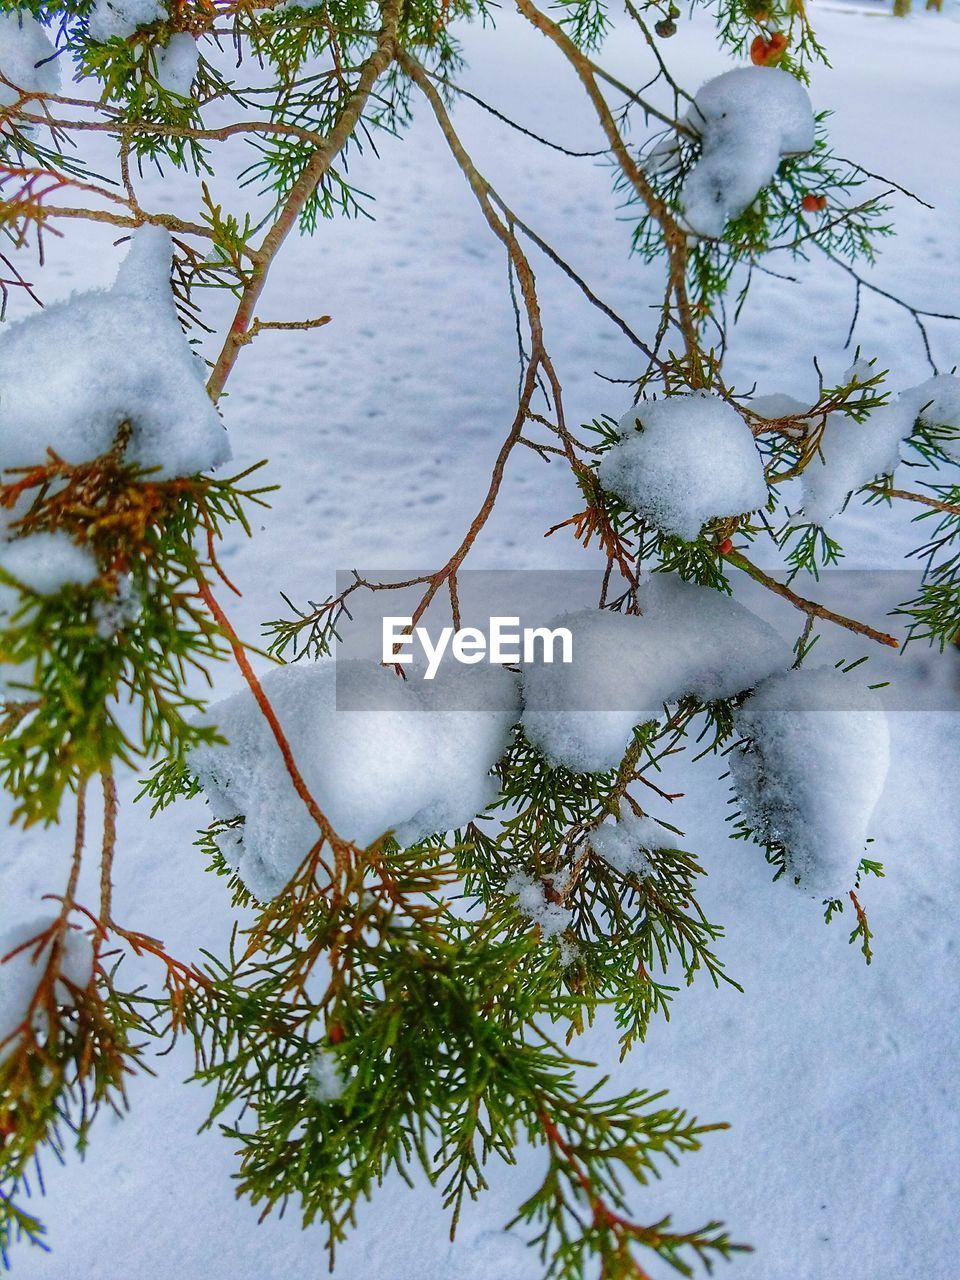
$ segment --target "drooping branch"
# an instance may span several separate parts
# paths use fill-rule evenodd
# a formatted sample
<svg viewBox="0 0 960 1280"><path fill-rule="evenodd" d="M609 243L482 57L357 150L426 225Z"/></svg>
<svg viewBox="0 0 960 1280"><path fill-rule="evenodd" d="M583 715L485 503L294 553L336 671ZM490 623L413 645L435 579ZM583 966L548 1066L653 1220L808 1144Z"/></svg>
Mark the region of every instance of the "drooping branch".
<svg viewBox="0 0 960 1280"><path fill-rule="evenodd" d="M900 649L901 643L896 637L878 630L857 620L837 613L816 602L802 597L761 569L739 551L731 550L725 553L725 560L744 571L752 578L805 614L834 624L885 646Z"/></svg>

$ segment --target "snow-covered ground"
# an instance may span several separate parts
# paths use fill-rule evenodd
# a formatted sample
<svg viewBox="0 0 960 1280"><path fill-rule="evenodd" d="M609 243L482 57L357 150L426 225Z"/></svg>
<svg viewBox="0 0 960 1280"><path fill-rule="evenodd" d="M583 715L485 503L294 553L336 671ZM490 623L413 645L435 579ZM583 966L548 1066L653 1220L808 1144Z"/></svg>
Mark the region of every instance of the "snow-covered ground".
<svg viewBox="0 0 960 1280"><path fill-rule="evenodd" d="M946 709L893 716L894 765L873 829L888 878L868 891L876 957L870 969L846 942L846 920L826 930L817 905L772 884L759 850L726 840L726 792L715 761L673 767L668 788L698 795L669 813L709 868L704 907L728 927L720 954L745 994L701 983L676 998L673 1016L621 1065L613 1029L603 1018L577 1047L609 1070L614 1085L661 1088L705 1119L732 1123L634 1204L640 1219L670 1209L688 1227L718 1216L756 1250L729 1265L742 1280L952 1280L960 1271L954 1220L960 1150L958 872L960 716ZM334 317L321 331L262 336L242 353L224 410L238 464L270 458L270 476L284 485L252 542L233 537L222 558L245 595L231 613L247 637L283 610L279 589L296 599L326 595L338 567L426 568L445 560L479 501L515 408L516 351L503 248L490 237L432 119L421 109L409 133L356 163L359 184L376 194L376 221L333 222L281 254L259 309L264 318ZM232 1197L230 1145L215 1133L197 1134L207 1098L181 1082L191 1063L183 1046L130 1088L131 1115L100 1120L86 1161L46 1169L50 1254L18 1249L14 1267L36 1280L110 1280L129 1273L215 1280L308 1280L325 1268L320 1229L301 1232L294 1216L257 1225L255 1210ZM890 242L872 278L930 310L960 311L960 192L954 166L960 138L960 22L956 10L895 21L875 8L813 3L810 10L834 66L814 74L813 104L832 107L836 151L913 189L937 206L935 213L898 201L899 239ZM660 273L628 259L629 237L602 165L542 150L463 100L455 117L478 164L505 196L641 333L647 328ZM338 1256L336 1275L376 1280L535 1279L541 1271L520 1237L501 1231L543 1159L535 1154L492 1174L492 1191L466 1211L453 1246L435 1192L391 1179L360 1214L358 1227ZM122 808L116 917L163 938L176 955L223 947L231 921L223 881L207 874L191 840L206 811L194 801L149 822L144 806ZM738 385L814 397L813 356L838 376L850 361L842 348L854 301L852 281L815 261L795 286L761 277L730 347L729 374ZM467 32L464 84L541 132L577 150L604 145L567 68L540 37L506 14L494 30ZM577 508L570 476L525 450L512 458L497 511L473 555L476 567L582 567L592 563L566 535L540 536ZM633 377L637 366L633 349L544 261L540 272L547 340L565 385L570 422L627 409L622 390L594 376ZM2 914L16 915L61 882L66 833L3 834ZM64 241L49 240L43 296L50 301L80 284L110 283L121 255L107 230L70 226ZM928 376L921 345L907 314L867 297L856 337L906 387ZM889 567L910 535L856 512L843 518L851 565ZM667 49L691 89L726 66L704 22L682 27ZM631 84L649 78L644 43L624 28L611 39L603 61ZM145 204L189 199L192 181L147 179ZM940 364L948 370L960 356L960 329L932 328ZM212 189L230 207L238 199L225 178Z"/></svg>

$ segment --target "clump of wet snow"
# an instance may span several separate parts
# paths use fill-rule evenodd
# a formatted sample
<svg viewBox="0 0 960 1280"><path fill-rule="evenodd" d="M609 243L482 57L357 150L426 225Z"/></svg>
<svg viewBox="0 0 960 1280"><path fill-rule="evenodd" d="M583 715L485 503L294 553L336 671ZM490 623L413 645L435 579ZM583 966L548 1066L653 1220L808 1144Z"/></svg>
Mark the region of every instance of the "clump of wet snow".
<svg viewBox="0 0 960 1280"><path fill-rule="evenodd" d="M50 958L51 942L47 941L41 946L39 941L57 918L52 916L17 923L0 933L0 996L0 1064L15 1049L17 1041L15 1033L27 1018L32 1000ZM65 1005L72 1004L73 997L68 983L79 989L89 985L93 972L93 947L87 934L78 929L68 928L63 937L59 963L60 978L55 987L57 999ZM34 1016L42 1019L45 1015L41 1012Z"/></svg>
<svg viewBox="0 0 960 1280"><path fill-rule="evenodd" d="M815 142L815 120L808 92L798 80L780 68L753 66L734 69L707 82L697 93L686 122L700 137L700 155L685 179L680 197L687 226L703 237L721 237L727 222L745 211L776 173L782 157L810 152Z"/></svg>
<svg viewBox="0 0 960 1280"><path fill-rule="evenodd" d="M605 771L617 766L628 746L635 726L661 715L664 705L688 694L706 700L728 698L752 687L772 673L790 665L792 648L771 626L730 597L716 590L685 583L672 574L653 574L639 588L640 617L604 610L586 610L557 619L551 625L568 626L573 637L573 661L568 664L526 664L523 671L524 733L551 763L580 773Z"/></svg>
<svg viewBox="0 0 960 1280"><path fill-rule="evenodd" d="M573 912L560 904L549 899L542 881L520 872L515 872L506 883L506 892L515 898L519 911L540 927L542 941L547 941L563 933L573 922ZM563 963L568 965L576 957L568 951L564 952Z"/></svg>
<svg viewBox="0 0 960 1280"><path fill-rule="evenodd" d="M346 1081L342 1069L334 1052L327 1047L320 1048L309 1064L306 1091L309 1098L317 1103L329 1103L337 1100L342 1096Z"/></svg>
<svg viewBox="0 0 960 1280"><path fill-rule="evenodd" d="M617 822L606 822L592 830L589 837L589 847L622 875L646 878L653 874L653 866L649 856L651 852L660 849L673 849L677 847L674 834L649 817L636 815L628 805L622 804Z"/></svg>
<svg viewBox="0 0 960 1280"><path fill-rule="evenodd" d="M807 465L802 476L803 510L810 523L822 525L841 511L850 494L878 476L892 473L900 461L902 442L913 430L916 414L910 402L894 401L873 411L863 423L841 413L830 413L821 438L819 452Z"/></svg>
<svg viewBox="0 0 960 1280"><path fill-rule="evenodd" d="M3 329L0 333L0 470L41 464L49 448L69 463L82 463L110 451L122 423L130 422L133 431L124 458L154 472L161 479L193 474L219 465L231 456L225 429L204 387L204 365L189 345L179 323L170 283L172 245L167 231L147 225L136 230L112 288L81 293Z"/></svg>
<svg viewBox="0 0 960 1280"><path fill-rule="evenodd" d="M445 666L431 683L412 678L404 680L377 664L356 660L290 664L272 670L261 684L280 721L311 794L339 836L364 846L391 830L401 846L461 826L479 814L497 794L490 771L508 744L510 732L519 715L515 676L499 666ZM317 828L292 785L275 739L251 693L244 691L211 708L204 720L217 726L227 745L205 745L193 751L190 762L217 819L245 818L231 853L243 882L261 901L275 895L289 880L317 840Z"/></svg>
<svg viewBox="0 0 960 1280"><path fill-rule="evenodd" d="M823 899L839 897L851 888L865 850L870 820L882 795L890 762L889 728L879 695L833 667L800 668L775 675L763 682L735 715L735 731L750 744L729 755L730 771L744 820L764 839L781 844L785 848L787 878L809 895Z"/></svg>
<svg viewBox="0 0 960 1280"><path fill-rule="evenodd" d="M96 623L97 634L103 640L117 635L136 622L142 613L143 602L138 590L130 575L122 575L117 583L113 596L105 600L97 600L91 610Z"/></svg>
<svg viewBox="0 0 960 1280"><path fill-rule="evenodd" d="M102 42L115 38L126 39L134 34L138 28L167 18L166 7L158 0L96 0L88 16L88 30L92 39Z"/></svg>
<svg viewBox="0 0 960 1280"><path fill-rule="evenodd" d="M9 540L2 540L4 522L0 521L0 571L16 581L0 580L0 633L7 627L24 604L23 588L42 596L52 595L67 586L86 586L98 576L98 566L91 549L77 545L64 531L41 532ZM33 664L28 662L12 663L4 660L3 649L0 643L0 703L24 700L34 681Z"/></svg>
<svg viewBox="0 0 960 1280"><path fill-rule="evenodd" d="M179 32L172 35L166 47L158 52L156 64L156 78L162 89L183 97L189 97L197 72L199 60L199 51L197 41L189 33Z"/></svg>
<svg viewBox="0 0 960 1280"><path fill-rule="evenodd" d="M946 454L960 463L960 380L950 375L938 375L914 387L904 390L895 399L871 412L862 423L842 413L829 414L818 453L805 468L802 479L804 513L812 523L823 525L840 512L851 494L880 476L892 474L903 458L905 443L913 432L918 421L943 430L942 446ZM843 377L849 382L859 370L856 364Z"/></svg>
<svg viewBox="0 0 960 1280"><path fill-rule="evenodd" d="M7 542L0 541L0 569L29 590L43 596L51 595L68 585L86 586L98 576L98 568L96 558L91 550L74 542L66 532L59 530L48 532L39 532Z"/></svg>
<svg viewBox="0 0 960 1280"><path fill-rule="evenodd" d="M59 91L61 82L59 65L54 47L41 24L31 14L8 11L0 14L0 74L7 83L0 82L0 109L14 105L20 96L19 92L54 94Z"/></svg>
<svg viewBox="0 0 960 1280"><path fill-rule="evenodd" d="M960 378L953 375L937 375L902 393L901 399L909 398L916 407L917 419L928 427L939 428L944 434L938 441L944 452L956 462L960 462Z"/></svg>
<svg viewBox="0 0 960 1280"><path fill-rule="evenodd" d="M767 503L768 495L762 460L749 427L734 407L715 395L701 393L643 402L633 408L618 422L622 441L605 453L598 472L601 484L662 530L689 541L696 538L705 522L713 518L734 516L755 510Z"/></svg>

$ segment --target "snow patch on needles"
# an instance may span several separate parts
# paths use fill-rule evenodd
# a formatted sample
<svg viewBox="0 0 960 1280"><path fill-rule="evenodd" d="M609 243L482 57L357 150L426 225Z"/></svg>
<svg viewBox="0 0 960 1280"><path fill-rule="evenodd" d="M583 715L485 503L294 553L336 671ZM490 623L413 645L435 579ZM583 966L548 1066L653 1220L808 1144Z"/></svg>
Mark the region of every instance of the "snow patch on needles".
<svg viewBox="0 0 960 1280"><path fill-rule="evenodd" d="M225 429L205 389L203 363L190 346L180 326L169 279L172 250L169 234L159 227L143 226L136 231L112 288L82 293L9 326L0 335L0 470L42 464L49 448L70 464L89 461L111 450L122 422L130 421L133 432L124 457L164 479L194 474L220 465L231 456Z"/></svg>
<svg viewBox="0 0 960 1280"><path fill-rule="evenodd" d="M902 441L913 431L916 415L911 403L895 401L873 411L863 423L837 412L829 416L820 443L819 455L810 460L802 475L803 511L810 522L821 526L841 511L851 493L881 475L892 473L900 461Z"/></svg>
<svg viewBox="0 0 960 1280"><path fill-rule="evenodd" d="M0 520L0 571L14 580L18 585L0 579L0 632L9 625L24 602L20 586L43 596L53 595L67 585L86 586L98 576L98 566L94 555L88 548L79 546L63 531L42 532L6 541L2 539L3 528ZM0 648L0 702L18 702L27 697L34 678L33 664L29 662L15 663L6 662Z"/></svg>
<svg viewBox="0 0 960 1280"><path fill-rule="evenodd" d="M346 1083L342 1069L334 1052L327 1048L321 1048L312 1060L308 1069L307 1094L314 1102L325 1103L336 1101L342 1096Z"/></svg>
<svg viewBox="0 0 960 1280"><path fill-rule="evenodd" d="M527 664L523 670L524 730L529 741L541 750L550 763L581 773L608 771L618 765L630 742L635 725L661 717L664 705L688 694L707 700L728 698L752 687L772 673L788 667L793 657L790 645L772 627L730 597L716 590L685 583L672 574L653 574L638 589L641 617L604 610L586 610L556 619L551 625L569 626L573 637L573 661L568 664Z"/></svg>
<svg viewBox="0 0 960 1280"><path fill-rule="evenodd" d="M808 153L815 143L815 119L807 90L792 76L779 68L754 66L734 69L707 82L697 93L686 121L700 136L701 154L683 183L681 201L687 226L700 237L721 237L727 221L744 212L775 175L782 157Z"/></svg>
<svg viewBox="0 0 960 1280"><path fill-rule="evenodd" d="M901 399L909 398L916 407L917 419L928 427L939 428L948 434L939 440L940 448L954 461L960 463L960 378L952 375L937 375L902 393Z"/></svg>
<svg viewBox="0 0 960 1280"><path fill-rule="evenodd" d="M156 68L156 80L162 88L181 97L189 97L199 64L199 50L196 40L189 33L181 32L173 34L165 48L158 53Z"/></svg>
<svg viewBox="0 0 960 1280"><path fill-rule="evenodd" d="M539 926L542 940L547 941L563 932L573 923L573 912L548 898L543 883L521 872L512 875L505 885L506 892L516 899L518 909L526 917Z"/></svg>
<svg viewBox="0 0 960 1280"><path fill-rule="evenodd" d="M365 847L390 829L403 847L432 834L449 831L473 820L496 796L496 785L489 772L508 744L511 729L519 717L515 676L500 666L442 668L434 681L402 680L385 667L361 661L323 661L282 666L265 675L262 684L289 741L299 769L319 807L340 837ZM317 840L317 827L294 789L272 733L250 691L244 691L210 709L204 720L217 725L227 744L202 746L191 754L190 765L205 790L216 819L244 818L240 839L233 838L227 855L252 894L264 901L282 890Z"/></svg>
<svg viewBox="0 0 960 1280"><path fill-rule="evenodd" d="M40 595L51 595L68 585L89 585L99 574L95 556L89 548L77 545L63 530L48 532L39 532L27 537L0 544L0 569L28 589Z"/></svg>
<svg viewBox="0 0 960 1280"><path fill-rule="evenodd" d="M878 477L893 473L903 457L905 443L912 433L918 420L928 426L943 429L947 434L940 444L947 455L960 463L960 380L950 375L937 375L914 387L905 390L894 400L875 410L861 423L839 412L829 415L820 446L820 456L813 458L804 471L802 479L804 513L813 524L823 525L840 512L851 494ZM843 377L848 381L858 372L854 365Z"/></svg>
<svg viewBox="0 0 960 1280"><path fill-rule="evenodd" d="M664 532L692 542L708 519L744 514L762 507L769 500L762 459L749 427L735 409L717 396L701 393L639 403L618 422L622 440L604 455L598 473L601 484Z"/></svg>
<svg viewBox="0 0 960 1280"><path fill-rule="evenodd" d="M134 34L138 28L167 18L166 7L157 0L96 0L88 17L88 29L91 38L99 42L104 42L114 38L126 39Z"/></svg>
<svg viewBox="0 0 960 1280"><path fill-rule="evenodd" d="M735 716L735 731L751 744L729 754L730 770L744 819L764 839L784 846L787 877L809 895L822 899L841 897L852 887L866 845L868 826L884 788L890 761L889 727L878 695L832 667L798 669L772 676L760 685Z"/></svg>
<svg viewBox="0 0 960 1280"><path fill-rule="evenodd" d="M591 831L589 837L590 848L601 857L622 876L646 878L654 873L649 853L658 849L676 849L677 845L674 834L649 817L639 817L626 806L621 803L619 819L616 823L605 823Z"/></svg>
<svg viewBox="0 0 960 1280"><path fill-rule="evenodd" d="M5 963L0 964L0 1064L16 1048L17 1038L12 1035L26 1018L34 995L50 958L50 941L46 942L38 951L39 942L29 946L23 946L42 936L55 922L56 916L51 916L20 923L0 933L0 960L16 951ZM60 978L56 985L56 997L62 1004L72 1004L72 995L68 982L77 988L85 988L90 982L93 972L93 949L89 936L76 929L67 929L63 937L59 963ZM40 1030L45 1016L41 1010L34 1014Z"/></svg>
<svg viewBox="0 0 960 1280"><path fill-rule="evenodd" d="M30 93L58 93L61 84L60 71L55 49L42 26L33 16L9 11L0 15L0 74L9 84L0 82L0 108L6 108L16 103L20 95L18 89Z"/></svg>

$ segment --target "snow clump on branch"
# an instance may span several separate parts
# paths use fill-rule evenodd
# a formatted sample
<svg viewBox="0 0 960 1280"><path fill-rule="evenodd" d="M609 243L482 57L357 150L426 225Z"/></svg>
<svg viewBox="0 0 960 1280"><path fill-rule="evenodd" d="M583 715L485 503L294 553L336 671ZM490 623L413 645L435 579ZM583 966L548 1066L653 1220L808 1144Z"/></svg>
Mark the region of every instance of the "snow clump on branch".
<svg viewBox="0 0 960 1280"><path fill-rule="evenodd" d="M49 449L69 464L91 461L114 448L120 426L129 422L132 431L123 459L151 471L157 480L191 475L217 466L231 457L226 432L204 386L205 370L181 329L170 284L172 245L168 232L156 226L142 226L134 232L129 250L111 289L82 292L8 327L0 338L0 470L43 464Z"/></svg>
<svg viewBox="0 0 960 1280"><path fill-rule="evenodd" d="M620 419L621 441L605 453L597 474L603 487L613 493L665 533L690 541L697 538L703 525L710 519L742 515L766 505L768 498L763 462L749 427L733 407L717 396L700 393L641 402Z"/></svg>
<svg viewBox="0 0 960 1280"><path fill-rule="evenodd" d="M156 78L162 88L181 97L189 97L199 64L199 52L197 42L188 32L178 32L171 37L166 47L157 54Z"/></svg>
<svg viewBox="0 0 960 1280"><path fill-rule="evenodd" d="M589 846L623 877L647 878L653 874L653 865L649 856L650 852L661 849L673 849L678 848L674 834L651 818L638 816L622 803L617 823L604 823L591 831L589 837Z"/></svg>
<svg viewBox="0 0 960 1280"><path fill-rule="evenodd" d="M730 770L744 821L762 838L783 847L787 877L803 891L820 899L838 898L852 887L866 845L869 823L883 791L890 761L889 727L879 696L832 667L794 669L771 677L761 684L735 715L735 731L748 745L730 754Z"/></svg>
<svg viewBox="0 0 960 1280"><path fill-rule="evenodd" d="M158 0L96 0L88 17L88 29L90 37L100 43L115 38L127 39L135 33L139 27L163 20L168 16L165 6Z"/></svg>
<svg viewBox="0 0 960 1280"><path fill-rule="evenodd" d="M655 574L641 584L638 594L641 617L604 610L586 610L554 620L572 630L573 662L562 664L526 664L523 671L524 733L552 764L580 773L604 772L617 767L629 746L635 725L661 717L664 705L690 694L706 701L727 698L747 690L772 673L788 667L793 657L790 645L772 627L729 596L713 589L685 583L673 575Z"/></svg>
<svg viewBox="0 0 960 1280"><path fill-rule="evenodd" d="M684 180L680 198L687 226L699 236L720 238L728 221L747 210L762 188L772 180L783 157L808 153L815 143L815 118L807 91L797 79L779 68L754 66L733 69L705 83L696 96L685 123L700 136L700 156Z"/></svg>
<svg viewBox="0 0 960 1280"><path fill-rule="evenodd" d="M372 663L352 660L289 664L269 672L261 682L292 748L296 763L316 803L340 837L364 847L391 830L402 847L466 824L484 810L497 793L490 771L506 748L519 711L515 675L500 666L442 668L433 682L399 678L393 671ZM199 746L190 756L190 766L204 788L216 819L245 819L230 852L220 846L254 896L267 901L284 887L318 840L317 827L294 788L273 734L252 694L245 690L210 709L204 720L216 725L227 744Z"/></svg>
<svg viewBox="0 0 960 1280"><path fill-rule="evenodd" d="M802 475L803 510L810 522L822 526L840 512L851 494L880 476L892 474L903 459L905 443L913 432L918 421L927 426L941 429L946 433L941 443L944 453L960 463L960 379L947 375L937 375L914 387L904 390L897 398L873 410L863 423L839 412L829 415L817 455L811 460ZM858 370L854 365L843 377L848 382Z"/></svg>
<svg viewBox="0 0 960 1280"><path fill-rule="evenodd" d="M19 90L29 93L54 94L59 91L61 82L60 71L55 49L40 23L31 15L8 11L0 15L0 74L7 83L0 82L0 109L13 106L20 96Z"/></svg>
<svg viewBox="0 0 960 1280"><path fill-rule="evenodd" d="M547 941L562 934L573 922L573 912L558 901L552 901L548 896L543 882L521 872L515 872L506 883L505 889L508 894L515 898L518 910L531 921L539 926L541 941Z"/></svg>

